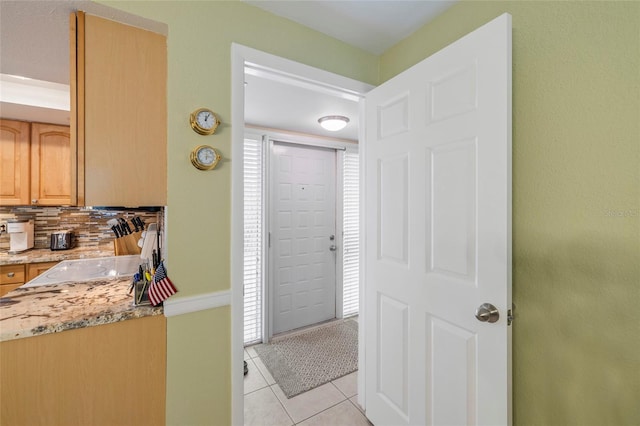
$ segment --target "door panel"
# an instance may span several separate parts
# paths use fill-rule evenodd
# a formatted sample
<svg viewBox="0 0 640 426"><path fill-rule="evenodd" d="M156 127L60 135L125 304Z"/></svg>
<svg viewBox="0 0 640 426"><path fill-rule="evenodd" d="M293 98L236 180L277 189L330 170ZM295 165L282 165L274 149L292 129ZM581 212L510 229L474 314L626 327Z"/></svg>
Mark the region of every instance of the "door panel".
<svg viewBox="0 0 640 426"><path fill-rule="evenodd" d="M409 99L408 94L402 94L395 98L391 99L383 104L378 106L378 140L382 141L391 136L408 131L408 117Z"/></svg>
<svg viewBox="0 0 640 426"><path fill-rule="evenodd" d="M428 163L429 186L431 197L427 198L428 204L427 216L432 218L430 225L427 251L432 257L428 259L429 271L455 276L465 280L474 280L475 274L476 197L475 190L476 185L475 154L476 146L475 139L443 144L430 149L430 157Z"/></svg>
<svg viewBox="0 0 640 426"><path fill-rule="evenodd" d="M336 242L329 237L335 234L335 150L276 143L273 148L272 177L272 224L273 294L272 299L273 334L279 333L330 319L335 317L336 265L336 254L329 247Z"/></svg>
<svg viewBox="0 0 640 426"><path fill-rule="evenodd" d="M377 391L400 416L408 419L408 362L408 305L381 294L379 294L379 305L380 325L378 339L378 353L379 359L377 360L378 378Z"/></svg>
<svg viewBox="0 0 640 426"><path fill-rule="evenodd" d="M380 237L379 258L403 264L407 264L408 248L408 196L408 157L403 155L395 158L387 159L381 159L379 163L380 190L379 207L379 233Z"/></svg>
<svg viewBox="0 0 640 426"><path fill-rule="evenodd" d="M503 15L370 92L365 101L365 277L365 397L367 417L376 425L441 425L510 424L510 329L506 319L511 302L511 16ZM496 323L480 322L475 316L476 308L487 301L497 306L501 316Z"/></svg>
<svg viewBox="0 0 640 426"><path fill-rule="evenodd" d="M445 74L441 77L433 81L429 82L427 89L427 104L428 112L427 124L429 124L472 111L477 109L477 90L476 86L477 68L475 63L468 63L463 59L462 61L449 66L453 71Z"/></svg>
<svg viewBox="0 0 640 426"><path fill-rule="evenodd" d="M476 424L475 415L475 383L477 366L475 360L477 349L477 342L475 333L450 323L440 318L429 316L427 330L427 339L429 350L428 359L429 359L427 375L432 379L426 395L431 395L428 413L432 413L429 424L438 425L471 425Z"/></svg>

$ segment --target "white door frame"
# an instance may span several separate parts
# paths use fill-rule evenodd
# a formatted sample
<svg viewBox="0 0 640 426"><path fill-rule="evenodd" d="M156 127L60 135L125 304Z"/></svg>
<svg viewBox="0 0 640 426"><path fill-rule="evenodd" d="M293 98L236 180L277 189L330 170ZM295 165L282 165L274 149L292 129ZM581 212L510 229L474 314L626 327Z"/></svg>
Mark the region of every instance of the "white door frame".
<svg viewBox="0 0 640 426"><path fill-rule="evenodd" d="M250 65L252 72L286 81L290 84L359 101L373 86L339 75L234 43L231 49L231 108L232 146L231 224L231 361L232 425L243 426L243 376L242 372L243 348L243 184L243 144L245 132L244 113L244 83L245 67ZM361 337L363 327L359 327ZM359 136L363 127L361 122ZM359 350L361 358L364 351Z"/></svg>

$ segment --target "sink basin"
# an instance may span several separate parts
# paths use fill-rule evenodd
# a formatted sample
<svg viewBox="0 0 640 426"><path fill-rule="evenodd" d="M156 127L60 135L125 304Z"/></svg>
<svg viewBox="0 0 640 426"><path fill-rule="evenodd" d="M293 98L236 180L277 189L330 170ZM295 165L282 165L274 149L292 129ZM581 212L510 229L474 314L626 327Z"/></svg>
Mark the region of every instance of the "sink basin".
<svg viewBox="0 0 640 426"><path fill-rule="evenodd" d="M84 281L105 278L116 278L134 275L142 261L139 255L129 255L87 259L69 260L63 261L22 286L23 287L30 287L54 284L71 281Z"/></svg>

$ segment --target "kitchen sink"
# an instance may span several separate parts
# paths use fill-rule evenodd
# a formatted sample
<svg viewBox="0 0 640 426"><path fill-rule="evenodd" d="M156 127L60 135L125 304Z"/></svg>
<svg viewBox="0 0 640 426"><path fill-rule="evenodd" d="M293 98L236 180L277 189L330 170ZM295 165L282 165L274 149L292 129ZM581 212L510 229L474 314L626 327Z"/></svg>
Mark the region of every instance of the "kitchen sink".
<svg viewBox="0 0 640 426"><path fill-rule="evenodd" d="M87 259L69 260L63 261L22 286L23 287L30 287L54 284L62 282L75 281L85 281L98 279L123 277L135 275L142 260L139 255L129 255Z"/></svg>

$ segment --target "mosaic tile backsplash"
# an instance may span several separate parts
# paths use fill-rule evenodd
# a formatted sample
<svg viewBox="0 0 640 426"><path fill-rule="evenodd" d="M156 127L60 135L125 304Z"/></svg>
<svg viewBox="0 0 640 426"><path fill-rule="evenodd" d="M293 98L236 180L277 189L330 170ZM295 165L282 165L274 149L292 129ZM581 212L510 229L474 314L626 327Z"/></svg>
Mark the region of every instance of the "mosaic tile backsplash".
<svg viewBox="0 0 640 426"><path fill-rule="evenodd" d="M104 210L92 208L72 207L9 207L1 206L0 211L0 222L12 219L34 219L35 228L34 237L34 248L46 249L50 247L50 236L53 231L70 230L75 233L75 247L96 247L104 245L113 245L115 235L106 222L113 218L123 218L129 222L135 216L140 217L146 224L157 223L164 230L164 208L160 207L156 209L144 209ZM9 236L4 232L0 237L0 250L9 251Z"/></svg>

